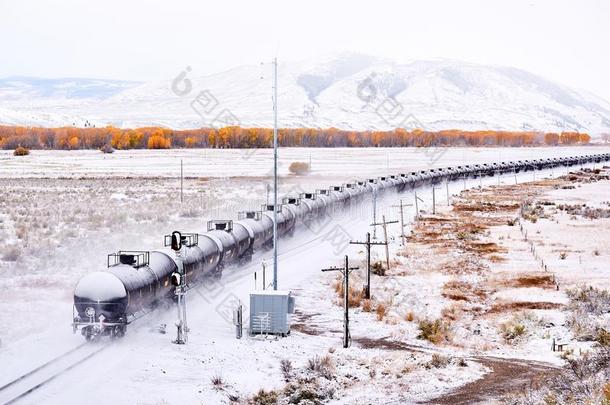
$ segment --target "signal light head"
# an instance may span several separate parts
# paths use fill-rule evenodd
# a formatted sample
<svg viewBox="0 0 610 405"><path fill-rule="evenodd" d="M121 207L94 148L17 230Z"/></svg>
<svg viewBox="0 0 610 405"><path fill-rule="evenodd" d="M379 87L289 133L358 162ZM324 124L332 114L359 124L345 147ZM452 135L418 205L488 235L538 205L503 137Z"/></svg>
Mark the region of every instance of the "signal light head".
<svg viewBox="0 0 610 405"><path fill-rule="evenodd" d="M170 277L171 279L171 284L174 286L180 286L181 284L182 278L181 274L177 272L173 272Z"/></svg>
<svg viewBox="0 0 610 405"><path fill-rule="evenodd" d="M180 232L176 231L175 230L172 234L171 241L171 249L175 251L177 251L181 250L182 246L182 236Z"/></svg>

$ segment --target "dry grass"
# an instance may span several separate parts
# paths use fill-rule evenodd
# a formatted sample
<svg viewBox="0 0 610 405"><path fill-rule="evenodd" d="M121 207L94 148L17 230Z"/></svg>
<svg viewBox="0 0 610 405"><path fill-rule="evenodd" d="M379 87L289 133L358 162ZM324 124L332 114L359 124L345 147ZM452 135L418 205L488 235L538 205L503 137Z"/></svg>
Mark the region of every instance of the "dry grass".
<svg viewBox="0 0 610 405"><path fill-rule="evenodd" d="M514 278L502 281L500 283L502 286L516 288L538 287L545 288L554 288L555 284L554 285L553 275L549 273L543 272L537 273L530 273Z"/></svg>
<svg viewBox="0 0 610 405"><path fill-rule="evenodd" d="M458 304L454 304L448 307L444 308L441 312L442 318L451 321L456 321L461 318L463 311L464 313L464 308L462 304Z"/></svg>
<svg viewBox="0 0 610 405"><path fill-rule="evenodd" d="M507 302L501 303L494 304L488 312L490 313L494 313L511 312L528 309L533 310L540 310L561 309L564 305L559 303L547 302Z"/></svg>
<svg viewBox="0 0 610 405"><path fill-rule="evenodd" d="M382 321L385 317L387 314L388 309L385 303L378 303L375 310L377 319L378 321Z"/></svg>
<svg viewBox="0 0 610 405"><path fill-rule="evenodd" d="M493 263L498 263L505 262L506 260L505 258L501 256L496 254L492 254L488 259Z"/></svg>
<svg viewBox="0 0 610 405"><path fill-rule="evenodd" d="M462 301L475 302L485 300L489 294L486 291L469 283L457 280L452 280L444 284L441 295L446 298L455 301Z"/></svg>
<svg viewBox="0 0 610 405"><path fill-rule="evenodd" d="M415 318L414 313L411 311L410 311L406 313L404 319L409 322L413 322Z"/></svg>
<svg viewBox="0 0 610 405"><path fill-rule="evenodd" d="M361 304L363 312L371 312L373 308L373 304L371 300L369 299L363 299Z"/></svg>

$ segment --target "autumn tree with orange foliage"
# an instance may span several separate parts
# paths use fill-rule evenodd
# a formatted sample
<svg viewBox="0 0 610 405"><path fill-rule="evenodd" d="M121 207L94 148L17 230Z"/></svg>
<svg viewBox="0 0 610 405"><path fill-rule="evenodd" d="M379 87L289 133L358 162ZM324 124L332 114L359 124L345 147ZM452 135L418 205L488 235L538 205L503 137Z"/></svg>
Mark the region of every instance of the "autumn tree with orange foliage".
<svg viewBox="0 0 610 405"><path fill-rule="evenodd" d="M147 127L131 129L122 129L110 126L101 128L77 128L71 127L49 128L0 126L0 148L14 150L18 145L32 149L98 149L111 146L116 149L131 149L202 148L267 148L272 146L273 131L269 128L245 128L234 126L217 129L205 128L186 130L174 130L156 127ZM280 146L299 147L390 147L499 146L512 147L553 145L572 145L589 143L591 138L588 134L575 132L548 133L529 131L464 131L455 129L436 131L396 129L391 131L364 131L342 130L335 128L322 129L302 128L285 128L279 130L278 139Z"/></svg>

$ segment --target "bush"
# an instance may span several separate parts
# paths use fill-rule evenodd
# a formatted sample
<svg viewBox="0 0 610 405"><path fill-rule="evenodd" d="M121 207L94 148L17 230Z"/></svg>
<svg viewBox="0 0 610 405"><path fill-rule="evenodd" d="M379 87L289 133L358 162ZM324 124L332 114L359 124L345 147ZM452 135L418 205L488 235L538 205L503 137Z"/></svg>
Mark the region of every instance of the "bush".
<svg viewBox="0 0 610 405"><path fill-rule="evenodd" d="M377 261L371 265L371 272L376 275L381 276L385 276L385 269L380 261Z"/></svg>
<svg viewBox="0 0 610 405"><path fill-rule="evenodd" d="M602 346L610 346L610 332L602 328L597 333L596 341Z"/></svg>
<svg viewBox="0 0 610 405"><path fill-rule="evenodd" d="M289 172L294 175L305 175L309 174L310 170L310 167L308 163L304 162L292 162L289 167Z"/></svg>
<svg viewBox="0 0 610 405"><path fill-rule="evenodd" d="M211 377L210 381L212 385L215 390L221 390L224 386L224 382L221 376L217 375Z"/></svg>
<svg viewBox="0 0 610 405"><path fill-rule="evenodd" d="M379 303L376 308L376 312L377 320L379 321L383 320L387 313L387 308L385 304L383 303Z"/></svg>
<svg viewBox="0 0 610 405"><path fill-rule="evenodd" d="M333 377L335 369L333 364L332 359L328 354L322 357L316 356L308 360L307 369L315 372L319 374L323 377L329 380Z"/></svg>
<svg viewBox="0 0 610 405"><path fill-rule="evenodd" d="M523 324L517 323L509 323L501 324L501 329L504 340L508 342L512 342L517 340L522 337L526 335L526 328Z"/></svg>
<svg viewBox="0 0 610 405"><path fill-rule="evenodd" d="M16 148L13 153L14 156L24 156L29 155L30 152L29 149L28 149L24 147L20 146Z"/></svg>
<svg viewBox="0 0 610 405"><path fill-rule="evenodd" d="M290 360L286 359L282 359L280 362L280 368L284 377L285 381L289 381L292 375L293 368L292 363Z"/></svg>
<svg viewBox="0 0 610 405"><path fill-rule="evenodd" d="M448 340L448 333L450 328L450 324L443 321L444 320L439 319L432 321L426 319L419 322L418 327L420 333L416 338L430 341L432 343L437 344Z"/></svg>
<svg viewBox="0 0 610 405"><path fill-rule="evenodd" d="M362 300L362 310L365 312L371 312L372 310L372 301L369 299L366 299Z"/></svg>
<svg viewBox="0 0 610 405"><path fill-rule="evenodd" d="M114 152L115 150L111 145L107 144L100 148L100 150L101 152L109 154Z"/></svg>
<svg viewBox="0 0 610 405"><path fill-rule="evenodd" d="M426 368L443 368L447 367L450 363L451 359L449 357L445 356L435 353L434 355L433 353L431 360L427 363Z"/></svg>
<svg viewBox="0 0 610 405"><path fill-rule="evenodd" d="M253 396L250 402L254 405L273 405L277 404L278 400L278 393L272 390L270 391L265 391L264 389L260 389L257 394Z"/></svg>

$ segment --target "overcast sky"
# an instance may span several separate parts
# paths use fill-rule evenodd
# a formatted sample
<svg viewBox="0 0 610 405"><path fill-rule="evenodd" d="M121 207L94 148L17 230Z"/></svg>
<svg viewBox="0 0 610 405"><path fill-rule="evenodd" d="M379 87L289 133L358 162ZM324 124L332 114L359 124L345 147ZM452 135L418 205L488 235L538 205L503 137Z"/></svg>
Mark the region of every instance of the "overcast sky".
<svg viewBox="0 0 610 405"><path fill-rule="evenodd" d="M243 64L257 64L276 55L282 60L299 60L339 51L354 51L395 59L399 61L442 57L481 63L519 67L567 85L587 90L610 101L610 54L607 49L610 38L610 0L519 0L369 1L308 0L304 1L236 1L224 0L213 3L200 0L106 0L102 1L50 0L0 0L0 77L19 75L50 77L91 77L140 80L165 79L173 77L187 65L197 74L211 73Z"/></svg>

